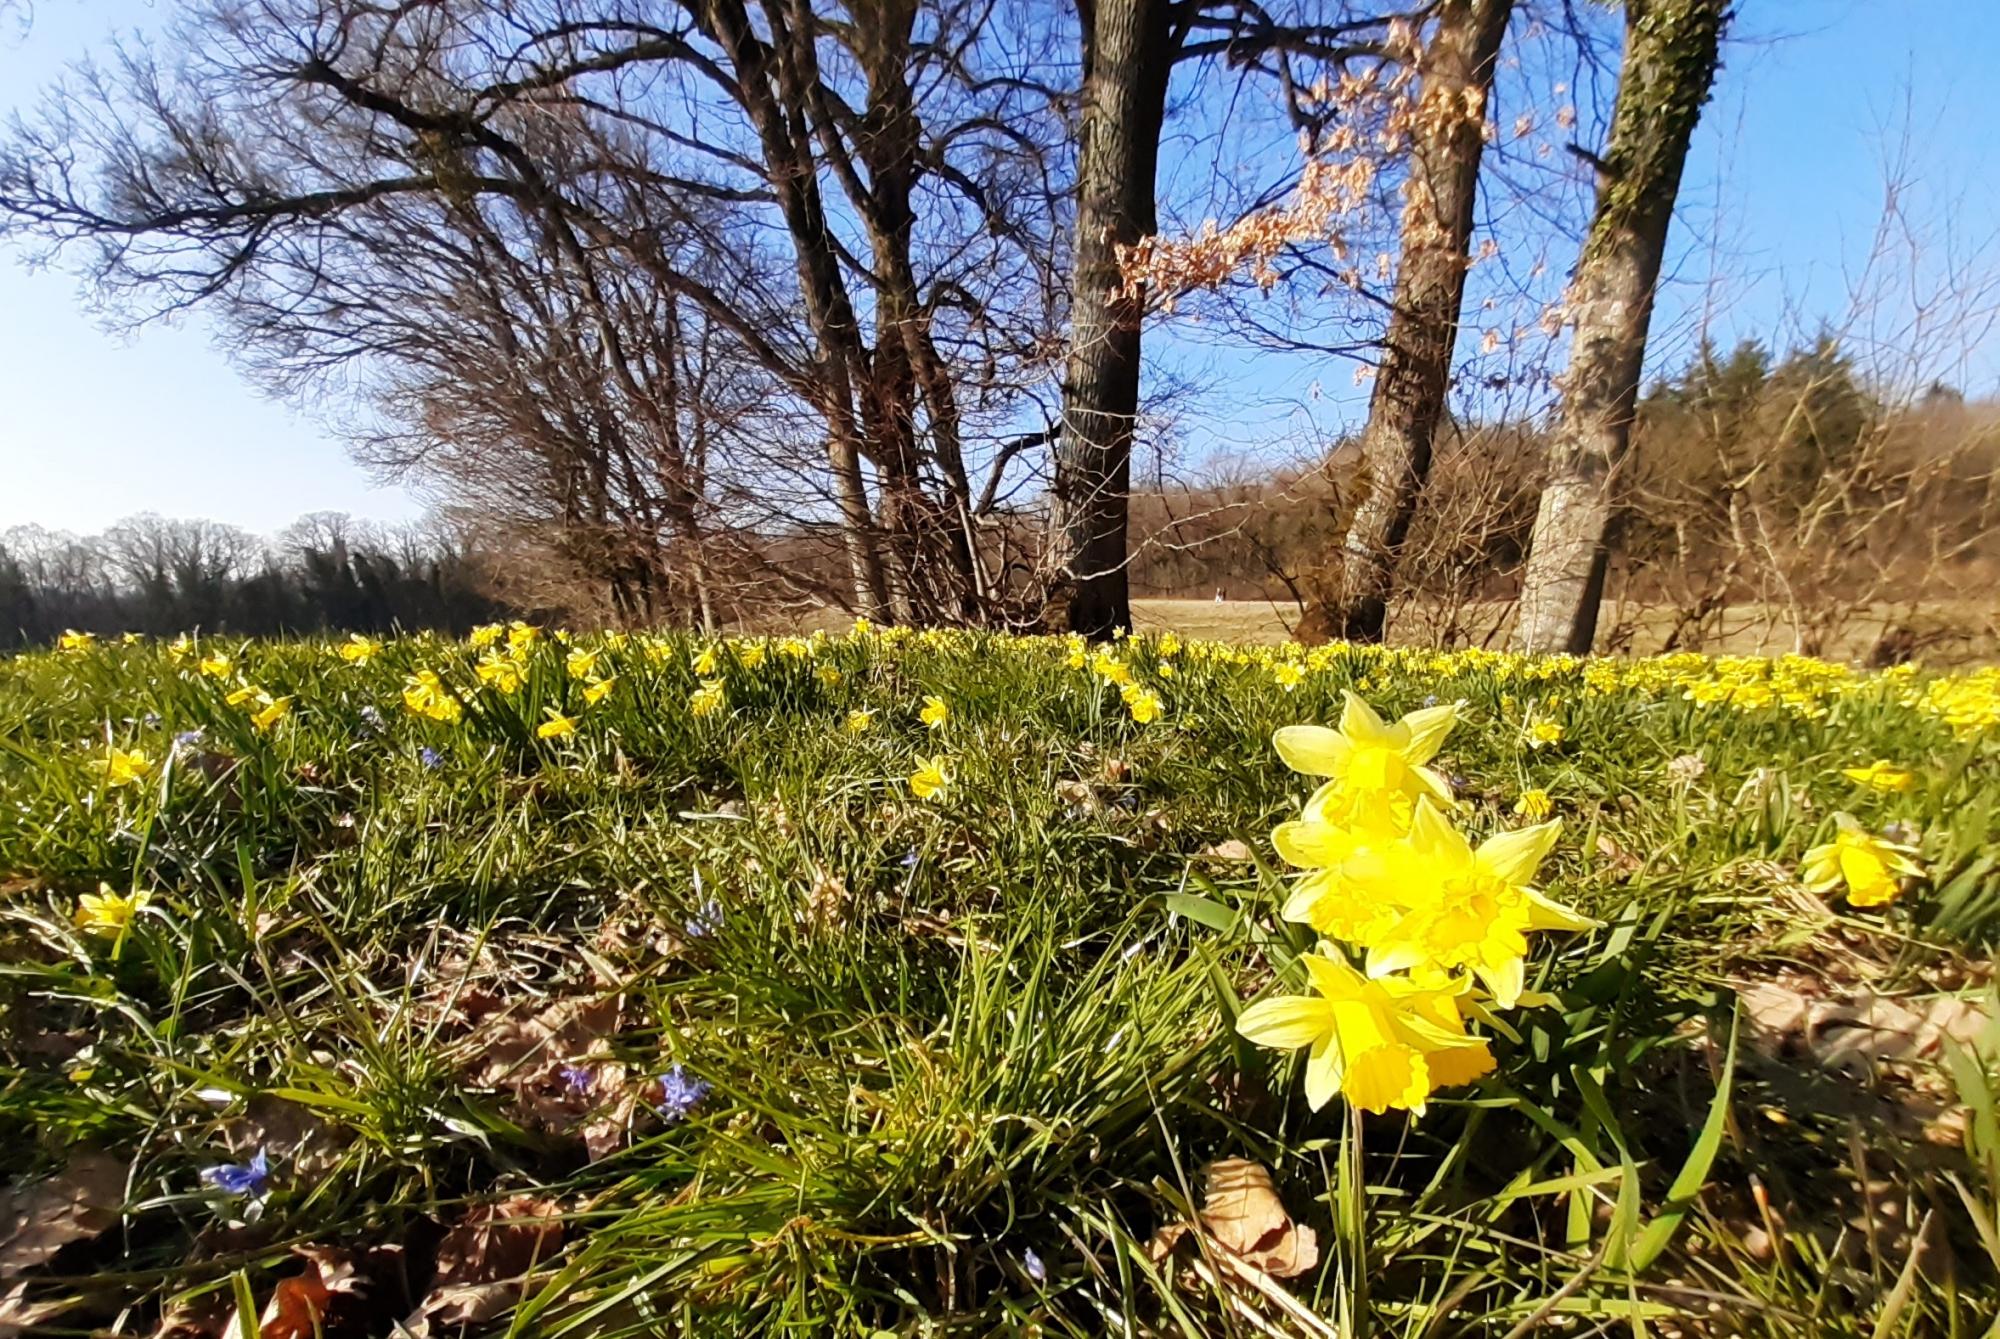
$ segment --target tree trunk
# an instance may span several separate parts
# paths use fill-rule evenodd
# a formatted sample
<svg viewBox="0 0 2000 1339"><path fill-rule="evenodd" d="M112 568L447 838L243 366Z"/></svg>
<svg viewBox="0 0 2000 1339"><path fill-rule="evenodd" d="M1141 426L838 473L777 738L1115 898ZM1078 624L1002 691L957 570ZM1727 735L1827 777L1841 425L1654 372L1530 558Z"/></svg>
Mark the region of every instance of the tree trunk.
<svg viewBox="0 0 2000 1339"><path fill-rule="evenodd" d="M1607 565L1614 490L1630 439L1656 284L1690 139L1712 86L1729 0L1628 0L1625 52L1606 153L1601 157L1596 211L1567 300L1574 333L1559 419L1548 442L1546 478L1530 546L1513 644L1519 651L1589 653L1593 644Z"/></svg>
<svg viewBox="0 0 2000 1339"><path fill-rule="evenodd" d="M1401 260L1386 344L1360 445L1361 467L1340 546L1312 581L1299 632L1301 640L1381 641L1397 562L1431 466L1437 429L1443 414L1465 285L1488 94L1514 0L1444 0L1422 60L1422 128L1414 146L1408 198L1401 221Z"/></svg>
<svg viewBox="0 0 2000 1339"><path fill-rule="evenodd" d="M1172 58L1178 39L1171 0L1099 0L1083 7L1085 60L1073 269L1070 345L1063 388L1063 425L1056 449L1051 568L1068 605L1068 627L1099 640L1131 622L1127 565L1127 521L1131 455L1139 398L1143 294L1126 290L1117 251L1155 230L1155 172Z"/></svg>

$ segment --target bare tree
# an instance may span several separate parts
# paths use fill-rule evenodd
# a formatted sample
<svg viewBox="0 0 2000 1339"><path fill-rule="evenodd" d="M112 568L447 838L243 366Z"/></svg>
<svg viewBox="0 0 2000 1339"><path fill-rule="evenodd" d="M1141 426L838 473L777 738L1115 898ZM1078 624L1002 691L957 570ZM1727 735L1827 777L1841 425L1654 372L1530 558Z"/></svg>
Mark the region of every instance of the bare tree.
<svg viewBox="0 0 2000 1339"><path fill-rule="evenodd" d="M1305 640L1381 641L1395 569L1433 459L1435 437L1443 415L1463 296L1493 74L1513 0L1448 0L1439 5L1417 65L1423 88L1413 119L1411 159L1401 219L1400 261L1387 334L1359 444L1360 464L1338 549L1308 581L1311 597L1298 633Z"/></svg>
<svg viewBox="0 0 2000 1339"><path fill-rule="evenodd" d="M1613 491L1628 448L1657 282L1689 142L1710 93L1728 13L1728 0L1627 0L1625 52L1608 141L1601 155L1579 149L1599 170L1597 208L1565 303L1573 334L1558 423L1549 440L1547 472L1528 558L1514 643L1518 650L1588 652L1593 644L1608 562L1607 538L1613 515Z"/></svg>

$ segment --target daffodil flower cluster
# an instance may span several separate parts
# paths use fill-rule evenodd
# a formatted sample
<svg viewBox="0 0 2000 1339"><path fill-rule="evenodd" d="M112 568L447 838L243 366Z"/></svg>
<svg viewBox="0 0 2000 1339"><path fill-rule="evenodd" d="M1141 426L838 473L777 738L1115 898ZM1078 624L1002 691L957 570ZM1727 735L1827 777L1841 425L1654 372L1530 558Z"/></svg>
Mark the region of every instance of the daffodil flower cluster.
<svg viewBox="0 0 2000 1339"><path fill-rule="evenodd" d="M1299 819L1279 825L1272 837L1280 857L1303 871L1282 911L1285 919L1309 925L1324 938L1305 962L1313 994L1262 1000L1244 1011L1237 1028L1261 1046L1307 1050L1306 1091L1315 1110L1338 1094L1363 1111L1423 1110L1431 1092L1478 1078L1494 1063L1485 1039L1466 1031L1466 1019L1523 1001L1528 935L1541 930L1581 930L1597 923L1544 896L1531 882L1560 832L1560 819L1500 834L1474 847L1447 817L1456 806L1448 782L1429 766L1456 720L1455 705L1430 706L1388 725L1359 697L1349 692L1340 727L1294 726L1278 730L1273 743L1287 766L1325 781L1305 803Z"/></svg>

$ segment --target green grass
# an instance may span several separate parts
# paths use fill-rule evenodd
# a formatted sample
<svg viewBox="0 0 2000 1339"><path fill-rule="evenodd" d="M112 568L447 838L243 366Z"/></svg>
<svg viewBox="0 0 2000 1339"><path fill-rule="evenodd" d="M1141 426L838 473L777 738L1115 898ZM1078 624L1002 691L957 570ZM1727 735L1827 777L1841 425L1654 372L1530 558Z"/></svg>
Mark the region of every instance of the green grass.
<svg viewBox="0 0 2000 1339"><path fill-rule="evenodd" d="M295 1247L345 1251L360 1285L316 1310L327 1333L386 1334L446 1284L481 1286L485 1329L549 1335L1509 1334L1554 1318L1571 1334L1982 1335L2000 1318L2000 1144L1981 1050L1884 1059L1865 1077L1831 1074L1806 1054L1761 1055L1733 1001L1739 984L1776 981L1815 997L1983 995L1985 953L2000 930L2000 742L1913 706L1925 683L1811 678L1814 711L1688 701L1684 682L1762 682L1766 666L1626 668L1367 650L1316 652L1296 692L1278 688L1270 651L1132 643L1124 658L1167 708L1143 727L1063 642L898 634L721 646L657 637L605 648L613 690L593 706L545 640L512 697L478 685L468 647L409 637L356 666L322 643L235 645L225 678L150 643L21 656L0 666L0 1169L19 1189L101 1151L125 1171L117 1204L42 1262L0 1244L0 1282L54 1307L43 1331L151 1333L164 1309L206 1317L183 1334L217 1334L231 1304L315 1269ZM1499 830L1523 788L1547 788L1568 826L1542 882L1605 928L1537 939L1529 981L1558 1002L1508 1014L1493 1077L1436 1099L1421 1120L1306 1108L1294 1062L1236 1038L1234 1013L1288 975L1307 937L1275 916L1289 882L1267 839L1310 789L1268 746L1278 725L1335 719L1350 687L1392 714L1434 698L1467 703L1439 765L1462 780L1469 830ZM1250 1279L1193 1242L1157 1260L1148 1240L1201 1205L1208 1163L1257 1160L1321 1252L1302 1277ZM1792 872L1840 811L1914 826L1931 879L1887 912L1855 913L1802 892ZM77 898L103 885L155 898L122 936L77 927ZM256 1216L198 1174L262 1147L274 1169ZM405 711L405 676L437 668L465 701L456 725ZM489 1235L467 1262L468 1214L517 1198L555 1226ZM713 1087L681 1121L653 1114L648 1082L675 1064ZM1882 757L1918 771L1910 794L1863 791L1838 771ZM151 755L144 783L108 789L88 765L112 744ZM294 701L268 734L225 699L242 682ZM934 753L954 772L944 796L914 800L904 778ZM1941 1140L1936 1113L1970 1100L1970 1149ZM712 672L727 706L698 717L688 699ZM1527 747L1530 716L1563 724L1559 746ZM573 737L535 737L552 707L576 718ZM951 706L941 730L917 720L929 694Z"/></svg>

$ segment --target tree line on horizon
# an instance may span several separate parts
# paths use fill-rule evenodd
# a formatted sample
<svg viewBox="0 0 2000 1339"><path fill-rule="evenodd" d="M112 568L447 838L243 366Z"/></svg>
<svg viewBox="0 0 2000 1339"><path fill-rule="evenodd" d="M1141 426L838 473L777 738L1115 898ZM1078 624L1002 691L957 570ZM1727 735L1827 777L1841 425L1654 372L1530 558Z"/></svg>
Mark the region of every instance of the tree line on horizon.
<svg viewBox="0 0 2000 1339"><path fill-rule="evenodd" d="M371 468L433 487L511 578L482 596L514 608L573 609L615 621L712 627L777 610L829 606L882 621L1110 633L1131 624L1131 590L1192 561L1174 491L1134 466L1165 451L1178 388L1144 375L1147 331L1192 316L1253 344L1355 360L1372 379L1365 422L1270 475L1259 507L1228 506L1203 542L1241 568L1246 534L1277 530L1254 561L1300 605L1300 637L1381 640L1393 609L1435 604L1431 566L1506 556L1510 639L1523 650L1591 649L1608 585L1643 535L1633 441L1640 405L1651 311L1689 142L1721 61L1727 0L1630 0L1599 13L1548 0L1437 0L1399 8L1336 0L810 0L437 0L386 8L353 0L200 0L150 41L117 44L0 136L0 233L84 267L104 301L138 321L202 306L261 385L325 409ZM1727 602L1783 573L1783 525L1859 526L1859 503L1889 486L1874 445L1840 462L1843 501L1774 503L1768 464L1798 432L1796 414L1734 456L1708 448L1705 478L1761 531L1703 600ZM1422 542L1457 496L1431 480L1441 459L1503 440L1513 538L1440 556ZM1853 436L1890 448L1911 410L1847 371L1868 408ZM1494 257L1524 243L1573 253L1540 288L1499 276ZM1549 333L1538 354L1486 312L1510 302ZM1532 240L1504 232L1504 201L1556 222ZM1547 389L1530 414L1495 405L1517 386ZM1210 155L1202 189L1187 187L1190 142Z"/></svg>

